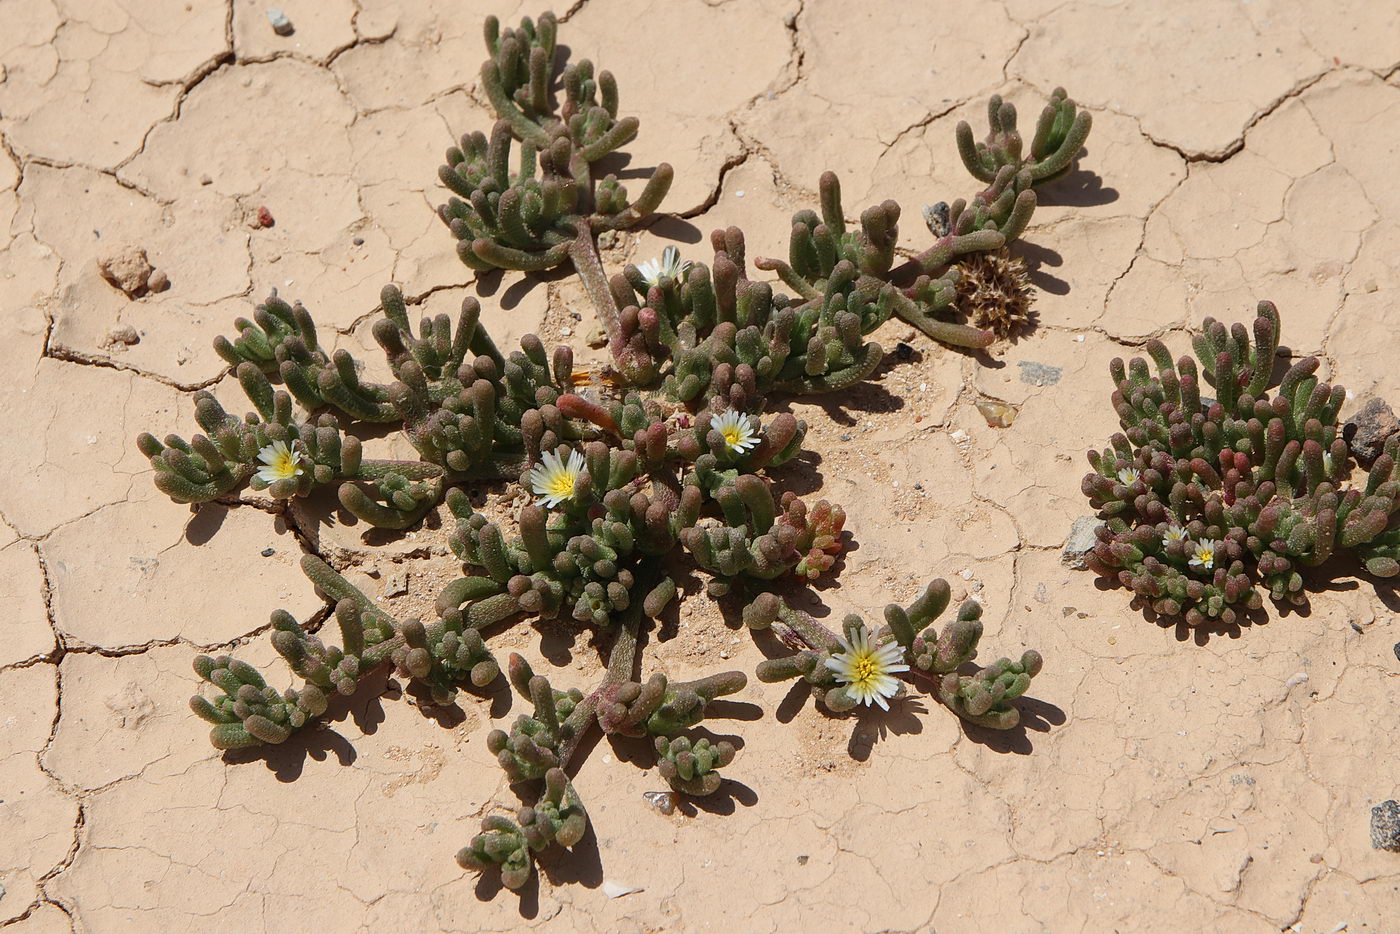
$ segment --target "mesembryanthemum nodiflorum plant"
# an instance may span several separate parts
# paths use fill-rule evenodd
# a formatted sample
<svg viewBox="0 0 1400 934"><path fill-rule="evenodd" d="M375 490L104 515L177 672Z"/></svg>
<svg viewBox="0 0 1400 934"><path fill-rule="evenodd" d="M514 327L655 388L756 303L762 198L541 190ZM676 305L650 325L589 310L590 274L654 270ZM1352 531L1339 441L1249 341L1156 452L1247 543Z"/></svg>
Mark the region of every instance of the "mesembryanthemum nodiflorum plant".
<svg viewBox="0 0 1400 934"><path fill-rule="evenodd" d="M272 644L303 683L279 692L253 667L228 655L198 657L195 670L215 691L190 702L220 749L283 743L385 665L447 705L461 688L484 689L503 673L485 639L500 627L527 618L564 619L595 630L609 649L607 669L591 692L559 691L516 654L503 666L511 685L534 709L486 740L505 773L538 793L513 819L494 814L457 858L467 868L499 867L507 887L524 885L539 849L577 844L588 825L583 802L564 771L589 729L651 739L660 773L678 794L712 794L735 755L735 746L689 735L715 699L743 689L747 675L726 670L684 683L640 674L639 633L680 595L679 577L699 572L713 598L738 598L749 626L773 630L794 653L759 666L762 680L803 679L831 714L891 702L921 678L933 695L970 723L1006 730L1020 722L1016 704L1042 666L1037 652L976 667L981 606L968 602L940 634L931 624L948 607L949 586L938 580L907 609L891 604L876 631L851 616L838 636L771 592L830 573L846 541L842 508L783 490L783 468L802 453L806 424L771 404L775 396L843 391L870 377L885 355L867 336L895 316L952 346L985 348L994 334L950 320L961 258L1000 249L1023 232L1037 201L1034 186L1068 172L1089 131L1090 118L1057 90L1025 155L1011 105L992 99L992 135L975 145L965 123L957 131L964 162L988 189L933 209L935 242L896 268L899 205L886 200L847 225L835 175L820 178L820 210L795 214L786 260L754 259L794 293L749 276L744 234L733 227L712 232L713 262L684 261L672 247L657 261L605 274L597 234L634 227L654 211L669 188L673 171L662 163L634 201L616 176L597 177L598 162L636 136L638 120L620 116L617 82L585 60L562 69L562 102L553 93L557 21L547 14L510 30L488 17L482 85L500 117L490 134L468 133L449 152L439 177L452 195L439 211L465 264L475 270L574 268L607 335L612 364L601 392L577 386L573 350L526 334L517 350L500 350L483 324L477 299L467 297L458 316L423 317L415 331L403 293L386 285L372 335L385 353L392 381L373 384L347 350L326 351L308 310L272 295L214 347L233 370L254 411L232 415L208 391L194 394L199 435L138 438L160 489L177 502L198 504L252 489L282 502L334 485L341 506L373 527L409 529L445 500L456 522L449 544L466 571L440 591L431 622L393 618L315 554L303 556L302 570L333 603L334 626L316 632L281 610L272 615ZM460 483L518 479L532 500L510 522L496 523L473 509ZM371 460L341 420L401 424L417 459Z"/></svg>
<svg viewBox="0 0 1400 934"><path fill-rule="evenodd" d="M1395 474L1400 438L1392 439L1367 473L1361 476L1338 424L1346 390L1320 381L1316 356L1298 360L1274 385L1273 374L1281 321L1273 303L1261 302L1251 329L1207 319L1194 341L1197 358L1185 356L1174 362L1161 340L1145 345L1157 373L1141 358L1112 360L1113 404L1123 429L1104 450L1088 452L1093 471L1084 477L1082 490L1105 521L1097 530L1098 543L1087 558L1092 568L1131 589L1153 612L1197 626L1213 621L1234 623L1240 612L1262 607L1264 591L1277 602L1306 604L1306 570L1349 552L1373 575L1390 578L1400 572L1400 531L1394 518L1400 509L1400 481ZM1202 396L1203 379L1216 398Z"/></svg>

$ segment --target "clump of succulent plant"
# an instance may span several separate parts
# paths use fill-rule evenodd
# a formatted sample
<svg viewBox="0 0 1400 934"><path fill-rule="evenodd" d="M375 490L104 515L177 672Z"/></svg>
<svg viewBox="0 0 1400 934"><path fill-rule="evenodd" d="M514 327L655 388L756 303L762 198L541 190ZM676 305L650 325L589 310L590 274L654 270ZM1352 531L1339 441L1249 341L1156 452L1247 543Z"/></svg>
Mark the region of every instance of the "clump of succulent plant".
<svg viewBox="0 0 1400 934"><path fill-rule="evenodd" d="M579 60L554 80L557 20L549 14L505 31L488 17L482 85L501 118L489 135L468 134L451 150L439 176L453 195L439 211L468 267L536 271L572 263L606 332L613 365L603 392L576 387L573 350L526 335L515 350L500 349L482 325L478 301L466 298L457 317L425 317L414 328L402 292L386 285L374 331L393 379L375 384L346 350L328 353L308 310L273 295L216 344L253 406L243 417L228 413L208 391L194 396L200 435L139 438L159 488L178 502L200 504L250 488L282 502L334 484L342 506L370 525L400 530L414 525L444 500L456 522L449 544L466 571L437 594L434 621L393 618L317 556L304 557L303 571L333 603L339 646L279 610L272 618L272 643L303 683L279 693L253 667L227 656L197 658L195 669L217 692L191 701L219 749L282 743L383 665L425 688L435 704L450 704L459 687L483 689L502 673L486 636L526 618L563 619L594 629L609 653L606 671L591 692L557 690L516 654L504 666L510 683L534 708L486 740L506 774L533 803L512 819L493 815L457 859L468 868L499 867L506 886L522 886L540 849L579 842L588 817L566 771L588 730L650 739L659 771L678 795L713 794L736 749L692 734L714 700L745 688L746 674L727 670L688 683L642 672L638 635L679 596L681 577L699 572L712 598L736 601L750 627L772 626L798 653L760 667L763 680L803 677L833 715L889 702L919 683L970 723L1006 730L1019 721L1015 703L1041 666L1037 653L976 668L980 605L968 603L940 636L930 624L947 607L949 588L939 580L907 610L892 605L876 633L855 621L834 635L775 595L831 571L847 540L842 508L782 490L783 468L801 453L807 425L788 412L769 413L773 397L841 391L871 376L884 354L867 336L895 315L947 344L986 347L993 334L946 320L956 292L959 259L999 249L1022 232L1036 203L1033 185L1067 171L1088 132L1089 119L1056 91L1025 156L1010 106L993 99L991 137L962 152L972 173L991 187L939 209L935 243L895 268L899 206L886 200L847 225L834 174L820 179L820 210L796 214L786 260L754 259L795 294L750 277L744 235L735 227L714 231L709 266L668 249L659 260L606 275L596 235L634 226L656 209L671 181L670 167L659 165L634 202L614 176L597 177L597 162L637 134L637 119L620 115L613 76ZM531 500L505 525L475 511L460 483L517 479ZM417 460L368 459L342 421L401 424Z"/></svg>
<svg viewBox="0 0 1400 934"><path fill-rule="evenodd" d="M1183 618L1187 624L1234 623L1242 612L1262 607L1263 591L1280 604L1306 604L1307 571L1344 552L1353 556L1373 575L1390 578L1400 572L1400 531L1393 519L1400 508L1400 479L1394 474L1400 439L1392 439L1364 477L1353 477L1354 462L1337 420L1346 392L1317 379L1318 358L1299 359L1275 383L1273 376L1281 320L1273 303L1261 302L1253 325L1224 325L1208 317L1194 341L1197 357L1183 356L1174 363L1161 340L1145 345L1157 375L1143 358L1112 360L1113 402L1123 429L1103 451L1089 451L1091 470L1081 488L1104 520L1088 562L1094 569L1127 587L1158 616ZM1202 379L1216 397L1204 397Z"/></svg>
<svg viewBox="0 0 1400 934"><path fill-rule="evenodd" d="M841 633L835 633L773 593L762 594L746 607L742 620L752 630L772 629L795 653L761 662L756 673L761 681L774 682L799 678L817 690L818 703L837 714L871 702L887 709L888 700L904 696L906 683L894 676L904 673L927 681L944 703L970 723L995 729L1013 729L1020 721L1020 712L1011 702L1022 695L1043 664L1040 654L1029 649L1017 663L1004 658L971 674L961 673L976 656L982 632L982 604L968 599L941 634L932 624L947 608L952 593L946 581L935 578L909 608L890 603L884 610L886 624L872 632L858 614L849 614L843 620Z"/></svg>

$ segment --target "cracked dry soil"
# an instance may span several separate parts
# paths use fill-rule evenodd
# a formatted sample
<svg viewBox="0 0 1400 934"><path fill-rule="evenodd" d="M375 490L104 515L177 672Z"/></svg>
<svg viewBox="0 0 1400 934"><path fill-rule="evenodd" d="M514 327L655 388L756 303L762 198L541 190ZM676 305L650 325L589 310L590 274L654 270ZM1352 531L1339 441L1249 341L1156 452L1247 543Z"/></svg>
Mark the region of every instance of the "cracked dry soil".
<svg viewBox="0 0 1400 934"><path fill-rule="evenodd" d="M674 242L699 259L709 229L737 222L755 254L782 255L791 211L812 203L820 170L837 170L851 208L895 196L915 242L919 204L975 190L956 158L951 128L1001 92L1029 114L1058 82L1095 115L1081 170L1049 188L1019 252L1033 268L1041 327L984 365L887 324L883 344L910 343L858 392L796 405L820 460L805 489L845 504L857 546L822 601L834 615L906 601L934 575L985 599L989 646L1036 645L1048 658L1025 731L988 738L928 701L881 716L830 720L777 685L751 684L738 698L749 722L713 722L744 737L727 794L668 818L645 806L660 778L627 763L637 748L599 742L576 778L594 825L577 855L551 854L523 900L459 870L451 858L488 808L513 801L483 741L507 699L463 696L457 712L422 710L391 681L371 686L302 743L260 758L217 755L187 707L195 650L232 647L258 665L273 659L263 623L274 607L320 620L325 610L295 566L301 550L317 551L402 617L419 611L454 564L435 528L379 541L317 500L283 511L253 497L189 511L155 492L134 436L188 430L196 387L244 405L209 342L270 288L305 301L340 346L366 351L379 286L393 280L433 313L480 292L497 340L575 338L593 325L573 281L473 280L434 216L436 165L452 136L491 124L475 81L481 17L540 12L501 0L281 0L297 31L277 37L256 0L0 0L0 362L0 571L6 610L0 647L0 926L21 931L565 930L594 931L1394 931L1400 903L1400 856L1369 848L1369 806L1400 793L1396 594L1344 577L1322 585L1309 610L1228 632L1191 633L1146 622L1121 593L1060 565L1059 550L1079 514L1083 452L1113 431L1106 363L1158 335L1179 353L1203 317L1244 320L1259 297L1279 303L1293 354L1321 353L1328 373L1356 394L1400 400L1399 304L1400 11L1379 0L949 1L920 16L901 0L580 0L568 11L564 42L618 74L624 110L642 118L631 165L675 164L667 215L607 251L610 268ZM675 678L727 665L752 670L760 652L700 597L649 657ZM589 683L597 652L565 627L520 628L493 644L525 653L564 687ZM95 257L120 241L140 244L172 285L132 301L97 275ZM989 397L1020 409L1012 428L989 428L974 404ZM1061 368L1059 382L1024 378L1024 363ZM609 900L604 879L642 890ZM504 484L479 493L503 507Z"/></svg>

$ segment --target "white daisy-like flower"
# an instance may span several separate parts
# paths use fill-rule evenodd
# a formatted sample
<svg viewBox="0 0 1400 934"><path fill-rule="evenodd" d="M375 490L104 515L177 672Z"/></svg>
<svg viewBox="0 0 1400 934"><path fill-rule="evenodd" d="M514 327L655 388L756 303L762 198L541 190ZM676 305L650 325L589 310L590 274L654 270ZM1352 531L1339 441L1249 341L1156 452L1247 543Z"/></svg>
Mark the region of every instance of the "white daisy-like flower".
<svg viewBox="0 0 1400 934"><path fill-rule="evenodd" d="M729 410L711 421L711 428L720 432L727 447L736 453L744 453L757 445L759 439L751 421L746 415L734 410Z"/></svg>
<svg viewBox="0 0 1400 934"><path fill-rule="evenodd" d="M1189 539L1189 533L1180 525L1172 524L1168 526L1164 536L1165 541L1170 542L1183 541Z"/></svg>
<svg viewBox="0 0 1400 934"><path fill-rule="evenodd" d="M674 246L667 246L663 250L660 260L654 259L645 262L638 266L638 270L649 287L659 285L662 278L670 278L678 282L682 281L683 276L692 264L689 260L681 260L678 249Z"/></svg>
<svg viewBox="0 0 1400 934"><path fill-rule="evenodd" d="M1140 479L1140 473L1136 468L1130 467L1118 470L1117 475L1120 482L1126 486L1130 486Z"/></svg>
<svg viewBox="0 0 1400 934"><path fill-rule="evenodd" d="M554 507L573 496L577 480L585 465L583 456L577 450L569 452L567 463L556 453L550 452L543 455L542 461L531 469L529 476L533 492L540 497L543 504L548 507Z"/></svg>
<svg viewBox="0 0 1400 934"><path fill-rule="evenodd" d="M275 441L258 452L257 458L264 466L258 468L256 475L257 479L269 485L275 481L294 478L303 475L300 456L283 441Z"/></svg>
<svg viewBox="0 0 1400 934"><path fill-rule="evenodd" d="M846 685L847 692L859 703L866 705L878 704L884 711L889 709L886 699L896 695L901 683L894 675L909 670L909 666L900 662L902 651L897 642L878 646L872 644L870 631L863 626L855 630L853 638L850 642L842 635L838 637L845 651L826 660L825 664L834 673L837 680Z"/></svg>
<svg viewBox="0 0 1400 934"><path fill-rule="evenodd" d="M1191 567L1203 570L1209 570L1213 568L1219 543L1213 540L1206 539L1196 543L1193 554L1189 561Z"/></svg>

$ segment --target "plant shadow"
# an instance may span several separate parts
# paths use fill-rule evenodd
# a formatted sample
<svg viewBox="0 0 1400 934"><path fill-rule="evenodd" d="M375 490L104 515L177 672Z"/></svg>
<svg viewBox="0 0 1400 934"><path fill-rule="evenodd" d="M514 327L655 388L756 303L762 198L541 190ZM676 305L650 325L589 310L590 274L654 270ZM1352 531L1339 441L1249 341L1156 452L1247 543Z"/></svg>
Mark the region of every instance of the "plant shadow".
<svg viewBox="0 0 1400 934"><path fill-rule="evenodd" d="M877 743L886 741L893 736L922 734L924 727L923 722L918 715L928 713L928 709L918 695L911 694L892 704L889 710L870 708L855 711L856 720L847 744L847 751L851 758L859 762L868 761Z"/></svg>
<svg viewBox="0 0 1400 934"><path fill-rule="evenodd" d="M1037 202L1044 206L1091 207L1107 205L1119 200L1119 192L1114 188L1105 186L1102 177L1096 172L1076 166L1073 170L1059 178L1036 187ZM1076 157L1081 162L1089 157L1089 149L1085 146Z"/></svg>
<svg viewBox="0 0 1400 934"><path fill-rule="evenodd" d="M686 220L675 215L659 215L648 227L649 232L664 240L670 240L680 244L690 245L702 243L706 239L700 228Z"/></svg>
<svg viewBox="0 0 1400 934"><path fill-rule="evenodd" d="M1029 736L1031 732L1048 734L1054 726L1064 725L1068 718L1061 708L1047 702L1024 696L1014 701L1021 714L1019 723L1010 730L1000 730L979 726L959 718L964 735L971 741L992 751L1003 754L1030 755L1035 748Z"/></svg>
<svg viewBox="0 0 1400 934"><path fill-rule="evenodd" d="M1027 269L1027 275L1032 285L1037 289L1048 294L1059 296L1068 295L1071 289L1068 282L1048 272L1046 267L1057 268L1063 265L1064 261L1060 253L1047 247L1024 240L1018 240L1011 248L1014 255L1022 259ZM1035 326L1039 324L1037 315Z"/></svg>

